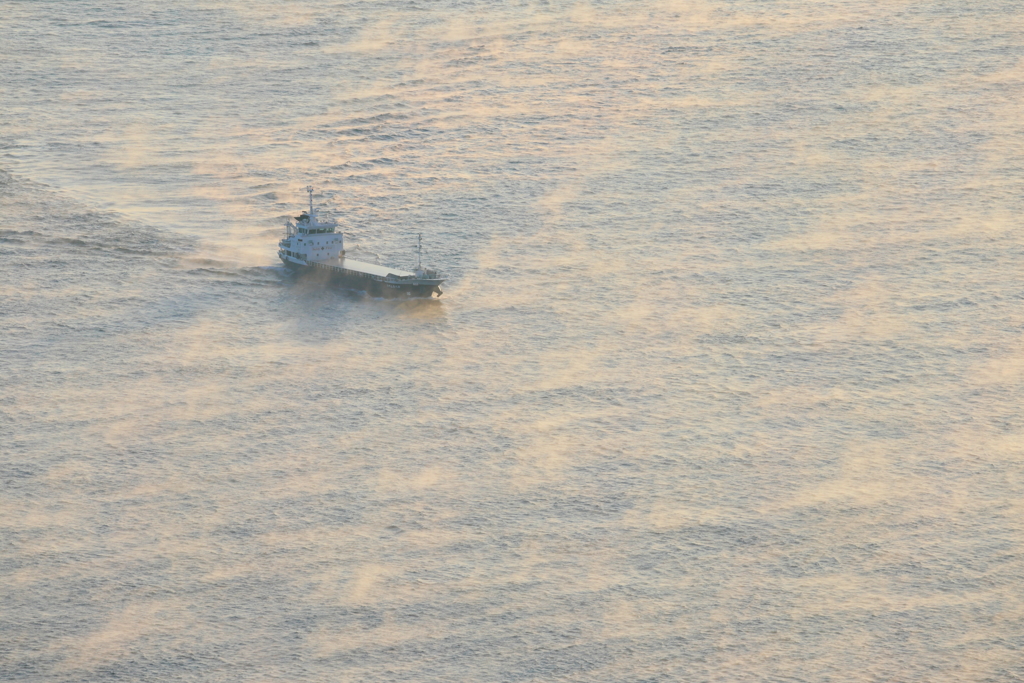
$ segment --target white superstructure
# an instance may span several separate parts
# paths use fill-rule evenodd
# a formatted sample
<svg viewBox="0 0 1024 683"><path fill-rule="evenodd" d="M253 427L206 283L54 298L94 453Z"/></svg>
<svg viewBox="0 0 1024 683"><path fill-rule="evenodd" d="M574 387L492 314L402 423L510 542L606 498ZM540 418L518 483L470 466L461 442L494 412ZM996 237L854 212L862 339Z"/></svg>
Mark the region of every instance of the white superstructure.
<svg viewBox="0 0 1024 683"><path fill-rule="evenodd" d="M345 255L343 235L336 231L337 221L333 219L321 220L319 216L319 210L313 207L313 187L308 185L306 189L309 194L309 210L296 217L296 224L289 221L286 225L287 236L279 244L282 260L299 265L306 265L311 262L334 261Z"/></svg>

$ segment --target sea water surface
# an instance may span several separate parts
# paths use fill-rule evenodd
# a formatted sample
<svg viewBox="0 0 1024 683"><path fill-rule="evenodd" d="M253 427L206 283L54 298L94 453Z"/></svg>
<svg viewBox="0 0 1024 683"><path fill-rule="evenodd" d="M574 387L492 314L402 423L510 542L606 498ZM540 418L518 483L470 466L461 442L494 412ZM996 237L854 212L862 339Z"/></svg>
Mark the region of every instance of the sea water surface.
<svg viewBox="0 0 1024 683"><path fill-rule="evenodd" d="M153 2L8 0L0 24L0 676L4 681L1024 681L1024 269L1024 14L1015 1L610 1ZM306 184L344 227L350 256L407 268L417 232L449 279L439 300L382 301L288 276L275 257L283 223L302 208Z"/></svg>

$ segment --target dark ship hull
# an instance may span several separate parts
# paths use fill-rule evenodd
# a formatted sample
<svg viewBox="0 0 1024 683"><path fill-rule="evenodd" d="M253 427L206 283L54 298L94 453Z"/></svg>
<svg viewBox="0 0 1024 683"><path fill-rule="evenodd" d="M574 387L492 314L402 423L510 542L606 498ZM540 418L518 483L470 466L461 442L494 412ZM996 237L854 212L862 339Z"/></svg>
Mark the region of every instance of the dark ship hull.
<svg viewBox="0 0 1024 683"><path fill-rule="evenodd" d="M327 279L331 285L357 291L365 292L370 296L384 298L431 298L435 293L439 296L443 293L439 286L443 280L437 279L418 278L413 274L398 274L392 269L343 258L328 262L311 262L299 263L281 254L283 264L297 274L306 274Z"/></svg>

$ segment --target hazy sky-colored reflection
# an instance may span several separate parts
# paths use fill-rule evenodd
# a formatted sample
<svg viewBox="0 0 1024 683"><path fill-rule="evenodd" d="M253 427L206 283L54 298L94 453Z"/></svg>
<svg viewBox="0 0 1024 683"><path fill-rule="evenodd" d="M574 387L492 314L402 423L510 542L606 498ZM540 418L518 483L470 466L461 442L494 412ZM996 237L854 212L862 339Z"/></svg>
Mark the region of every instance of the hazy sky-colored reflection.
<svg viewBox="0 0 1024 683"><path fill-rule="evenodd" d="M1022 398L1021 180L1024 19L1013 3L720 2L420 3L99 3L22 2L6 9L0 128L0 373L1 678L13 680L137 680L1012 681L1024 678ZM440 301L379 302L286 276L274 260L281 223L300 208L306 183L343 223L353 256L408 266L415 232L451 278Z"/></svg>

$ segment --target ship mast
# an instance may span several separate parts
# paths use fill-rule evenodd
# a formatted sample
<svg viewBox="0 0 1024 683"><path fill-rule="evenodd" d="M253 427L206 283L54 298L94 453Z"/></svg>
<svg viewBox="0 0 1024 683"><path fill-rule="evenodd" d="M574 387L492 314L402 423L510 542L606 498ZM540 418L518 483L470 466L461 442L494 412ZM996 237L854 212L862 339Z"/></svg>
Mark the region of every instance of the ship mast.
<svg viewBox="0 0 1024 683"><path fill-rule="evenodd" d="M312 197L313 193L313 189L314 189L312 185L307 185L306 190L309 194L309 203L310 207L309 212L311 219L313 215L313 199Z"/></svg>
<svg viewBox="0 0 1024 683"><path fill-rule="evenodd" d="M422 248L422 234L418 232L417 257L417 270L422 270L421 262Z"/></svg>

